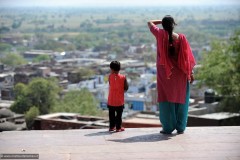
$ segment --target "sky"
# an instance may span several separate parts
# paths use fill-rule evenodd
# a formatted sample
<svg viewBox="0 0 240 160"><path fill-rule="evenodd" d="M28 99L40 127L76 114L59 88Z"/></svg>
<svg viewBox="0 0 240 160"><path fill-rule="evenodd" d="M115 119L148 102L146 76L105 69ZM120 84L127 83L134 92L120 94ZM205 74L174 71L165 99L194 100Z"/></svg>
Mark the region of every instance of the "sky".
<svg viewBox="0 0 240 160"><path fill-rule="evenodd" d="M193 5L197 6L202 5L236 5L240 6L240 0L0 0L0 6L5 7L26 6L33 6L37 7L41 6L46 7L53 7L53 6L57 7L62 6L62 7L66 6L85 7L94 6L107 7L112 6L117 7L138 6L160 6L171 5L169 6L178 5Z"/></svg>

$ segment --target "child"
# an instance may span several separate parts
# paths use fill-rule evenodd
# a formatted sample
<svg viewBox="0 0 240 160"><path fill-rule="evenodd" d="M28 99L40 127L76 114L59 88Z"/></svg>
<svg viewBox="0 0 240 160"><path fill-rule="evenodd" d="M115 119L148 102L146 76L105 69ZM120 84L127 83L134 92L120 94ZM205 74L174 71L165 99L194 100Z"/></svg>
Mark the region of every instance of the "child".
<svg viewBox="0 0 240 160"><path fill-rule="evenodd" d="M128 90L128 84L126 78L126 76L119 73L121 66L120 62L118 61L112 61L110 64L111 74L110 72L109 79L109 92L108 99L109 119L110 124L109 128L110 133L111 132L116 130L116 132L120 132L126 130L121 126L122 124L122 115L124 107L124 92Z"/></svg>

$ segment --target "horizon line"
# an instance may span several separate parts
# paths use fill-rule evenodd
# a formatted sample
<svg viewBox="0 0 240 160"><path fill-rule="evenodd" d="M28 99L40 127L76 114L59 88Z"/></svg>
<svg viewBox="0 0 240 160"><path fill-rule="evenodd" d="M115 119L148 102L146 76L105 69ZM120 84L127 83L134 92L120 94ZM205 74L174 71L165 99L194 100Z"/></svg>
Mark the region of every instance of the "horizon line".
<svg viewBox="0 0 240 160"><path fill-rule="evenodd" d="M240 9L240 6L238 6L235 4L208 4L204 5L190 4L174 5L170 4L166 4L162 5L136 5L138 6L130 5L119 6L113 5L105 5L107 6L101 5L66 5L67 6L61 5L54 5L56 6L51 5L45 6L47 5L13 5L15 6L8 5L4 5L0 6L0 8L146 8L153 7L151 8L162 7L216 7L220 6L235 7L239 7Z"/></svg>

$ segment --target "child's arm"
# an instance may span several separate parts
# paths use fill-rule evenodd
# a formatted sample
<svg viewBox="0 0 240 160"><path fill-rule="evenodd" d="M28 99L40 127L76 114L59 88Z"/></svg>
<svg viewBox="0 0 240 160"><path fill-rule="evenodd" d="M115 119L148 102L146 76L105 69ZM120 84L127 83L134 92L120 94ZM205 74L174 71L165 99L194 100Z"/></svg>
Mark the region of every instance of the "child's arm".
<svg viewBox="0 0 240 160"><path fill-rule="evenodd" d="M126 76L125 78L124 85L124 91L126 92L128 89L129 87Z"/></svg>

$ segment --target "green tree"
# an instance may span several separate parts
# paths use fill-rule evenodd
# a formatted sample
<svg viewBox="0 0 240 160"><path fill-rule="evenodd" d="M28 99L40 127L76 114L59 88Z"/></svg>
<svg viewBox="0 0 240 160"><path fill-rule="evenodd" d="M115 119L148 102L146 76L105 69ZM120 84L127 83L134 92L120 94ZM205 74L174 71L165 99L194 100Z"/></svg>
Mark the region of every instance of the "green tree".
<svg viewBox="0 0 240 160"><path fill-rule="evenodd" d="M56 81L44 79L42 78L36 78L31 81L28 86L28 95L31 100L32 104L32 106L35 106L39 108L40 114L46 114L50 112L51 108L54 104L56 101L57 95L59 91L59 88L56 82Z"/></svg>
<svg viewBox="0 0 240 160"><path fill-rule="evenodd" d="M27 63L21 55L13 53L10 53L6 54L2 59L1 57L1 62L4 64L15 67L19 65L25 64Z"/></svg>
<svg viewBox="0 0 240 160"><path fill-rule="evenodd" d="M34 120L39 114L40 113L38 108L34 106L30 108L29 111L26 112L25 117L26 122L28 130L29 129L31 129L34 123Z"/></svg>
<svg viewBox="0 0 240 160"><path fill-rule="evenodd" d="M76 49L80 50L84 50L90 48L94 46L96 39L95 37L90 34L80 34L76 36L74 40L74 43L76 47Z"/></svg>
<svg viewBox="0 0 240 160"><path fill-rule="evenodd" d="M41 55L37 56L37 57L33 59L33 62L40 62L50 60L50 56L48 55Z"/></svg>
<svg viewBox="0 0 240 160"><path fill-rule="evenodd" d="M11 107L11 110L17 113L19 113L23 114L30 109L31 105L32 107L31 101L28 97L28 90L27 85L26 85L22 83L19 83L15 85L14 90L15 100Z"/></svg>
<svg viewBox="0 0 240 160"><path fill-rule="evenodd" d="M115 46L111 48L111 50L113 53L122 54L124 51L122 47L119 46Z"/></svg>
<svg viewBox="0 0 240 160"><path fill-rule="evenodd" d="M68 73L68 77L70 82L73 83L79 83L77 82L81 81L85 79L88 79L89 78L95 74L93 70L89 68L80 68L76 70Z"/></svg>
<svg viewBox="0 0 240 160"><path fill-rule="evenodd" d="M55 80L46 79L40 78L35 78L27 85L22 84L18 84L14 87L15 101L13 105L11 106L11 110L18 113L26 113L32 106L36 106L39 110L40 114L45 114L49 113L52 107L56 101L58 94L59 90L60 91L58 86Z"/></svg>
<svg viewBox="0 0 240 160"><path fill-rule="evenodd" d="M0 33L6 33L10 31L10 28L8 27L3 26L1 27L0 28Z"/></svg>
<svg viewBox="0 0 240 160"><path fill-rule="evenodd" d="M0 51L10 51L10 50L12 47L10 44L4 43L0 43Z"/></svg>
<svg viewBox="0 0 240 160"><path fill-rule="evenodd" d="M79 113L82 115L92 115L94 116L103 114L101 110L97 108L97 102L95 98L92 93L90 93L87 89L83 89L81 90L75 91L71 91L65 94L63 99L59 101L56 104L53 109L53 112L66 112Z"/></svg>
<svg viewBox="0 0 240 160"><path fill-rule="evenodd" d="M12 28L15 29L19 28L20 27L22 22L19 20L14 20L13 25L12 23Z"/></svg>
<svg viewBox="0 0 240 160"><path fill-rule="evenodd" d="M201 80L201 85L203 83L217 91L218 94L222 96L223 100L222 103L223 111L238 112L240 111L240 84L239 86L240 78L240 30L235 32L234 36L231 37L229 41L223 41L219 42L219 41L213 43L210 52L205 53L201 62L202 67L198 70L197 78Z"/></svg>

